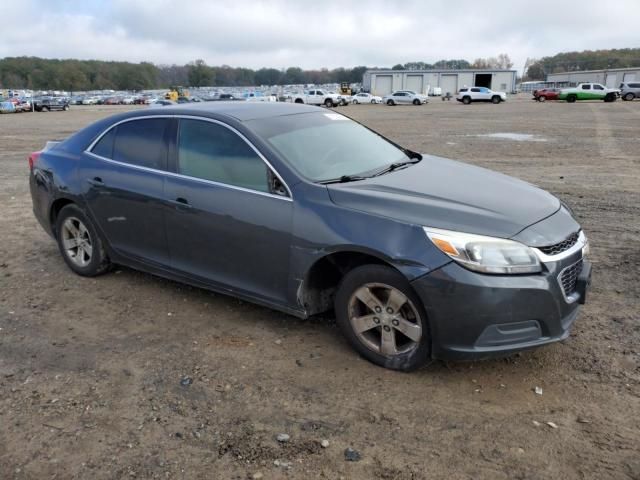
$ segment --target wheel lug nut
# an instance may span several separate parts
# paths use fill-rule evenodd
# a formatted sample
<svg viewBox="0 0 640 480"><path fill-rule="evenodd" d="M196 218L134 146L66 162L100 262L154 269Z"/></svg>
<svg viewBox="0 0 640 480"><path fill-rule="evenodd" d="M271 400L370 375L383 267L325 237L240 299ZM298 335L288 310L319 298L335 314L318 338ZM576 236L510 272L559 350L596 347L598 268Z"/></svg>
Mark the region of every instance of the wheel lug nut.
<svg viewBox="0 0 640 480"><path fill-rule="evenodd" d="M386 309L387 313L391 314L393 313L393 309L389 307Z"/></svg>
<svg viewBox="0 0 640 480"><path fill-rule="evenodd" d="M374 317L374 319L373 317L374 323L378 324L380 323L380 319L378 317Z"/></svg>
<svg viewBox="0 0 640 480"><path fill-rule="evenodd" d="M393 319L395 320L392 320L392 324L395 326L398 326L399 325L399 321L397 319Z"/></svg>
<svg viewBox="0 0 640 480"><path fill-rule="evenodd" d="M382 327L384 328L383 329L387 332L391 331L390 330L390 327L386 325Z"/></svg>
<svg viewBox="0 0 640 480"><path fill-rule="evenodd" d="M375 307L375 311L378 313L382 312L381 311L381 308L379 307Z"/></svg>

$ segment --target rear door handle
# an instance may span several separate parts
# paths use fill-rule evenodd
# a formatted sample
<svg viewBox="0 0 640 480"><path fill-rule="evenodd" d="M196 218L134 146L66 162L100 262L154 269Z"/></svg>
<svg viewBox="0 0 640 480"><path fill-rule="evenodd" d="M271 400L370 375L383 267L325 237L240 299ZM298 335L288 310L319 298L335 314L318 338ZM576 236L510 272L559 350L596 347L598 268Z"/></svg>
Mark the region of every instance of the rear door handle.
<svg viewBox="0 0 640 480"><path fill-rule="evenodd" d="M97 186L106 186L100 177L95 177L92 179L88 179L87 182L92 185Z"/></svg>
<svg viewBox="0 0 640 480"><path fill-rule="evenodd" d="M183 197L179 197L174 200L170 201L173 204L179 209L190 209L193 207L189 204L188 200Z"/></svg>

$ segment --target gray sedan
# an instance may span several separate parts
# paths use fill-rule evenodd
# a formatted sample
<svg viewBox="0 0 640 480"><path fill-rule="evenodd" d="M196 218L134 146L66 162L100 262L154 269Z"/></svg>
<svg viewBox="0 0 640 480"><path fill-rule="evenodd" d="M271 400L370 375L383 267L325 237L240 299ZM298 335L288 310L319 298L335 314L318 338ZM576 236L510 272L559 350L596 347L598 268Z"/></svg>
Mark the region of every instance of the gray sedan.
<svg viewBox="0 0 640 480"><path fill-rule="evenodd" d="M346 340L365 358L388 369L411 370L432 360L481 358L537 347L566 338L586 297L591 272L586 236L568 208L552 195L528 183L484 169L406 149L340 114L315 107L285 103L220 102L173 106L128 112L96 122L63 141L29 155L30 183L34 214L47 232L56 240L63 260L77 275L92 276L108 272L116 263L247 300L303 318L333 311Z"/></svg>

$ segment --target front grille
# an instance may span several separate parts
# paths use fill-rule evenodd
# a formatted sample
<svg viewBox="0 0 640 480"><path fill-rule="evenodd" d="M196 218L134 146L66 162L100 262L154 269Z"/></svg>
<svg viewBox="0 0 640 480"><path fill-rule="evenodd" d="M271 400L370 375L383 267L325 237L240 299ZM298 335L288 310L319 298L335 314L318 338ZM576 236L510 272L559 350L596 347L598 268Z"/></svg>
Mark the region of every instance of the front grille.
<svg viewBox="0 0 640 480"><path fill-rule="evenodd" d="M568 297L576 291L578 277L582 271L583 265L583 260L581 260L563 270L560 277L560 281L564 292L565 297Z"/></svg>
<svg viewBox="0 0 640 480"><path fill-rule="evenodd" d="M579 237L579 231L568 236L566 239L559 243L550 246L542 247L538 247L538 249L547 255L551 256L559 254L569 249L574 246L577 242Z"/></svg>

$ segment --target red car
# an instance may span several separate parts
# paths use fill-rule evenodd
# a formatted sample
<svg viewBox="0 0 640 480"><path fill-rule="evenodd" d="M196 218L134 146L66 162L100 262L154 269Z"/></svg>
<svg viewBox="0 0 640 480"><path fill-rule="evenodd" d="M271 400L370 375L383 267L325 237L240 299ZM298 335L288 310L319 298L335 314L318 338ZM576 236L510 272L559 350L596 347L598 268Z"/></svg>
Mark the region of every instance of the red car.
<svg viewBox="0 0 640 480"><path fill-rule="evenodd" d="M542 89L533 91L533 96L535 100L543 102L547 100L557 100L559 95L560 89L554 88L546 88Z"/></svg>

